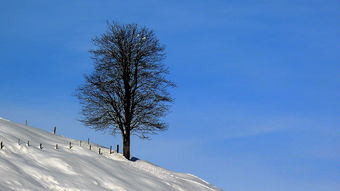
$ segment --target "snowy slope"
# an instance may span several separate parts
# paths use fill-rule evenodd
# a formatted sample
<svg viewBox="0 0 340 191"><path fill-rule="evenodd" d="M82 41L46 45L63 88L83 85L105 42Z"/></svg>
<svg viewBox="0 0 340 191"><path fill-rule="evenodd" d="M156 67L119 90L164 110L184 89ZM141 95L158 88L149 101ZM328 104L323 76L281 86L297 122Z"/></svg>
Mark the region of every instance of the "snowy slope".
<svg viewBox="0 0 340 191"><path fill-rule="evenodd" d="M145 161L139 160L133 162L125 160L121 154L114 153L110 155L107 148L101 148L103 155L98 155L98 146L92 146L92 150L89 150L89 146L84 141L81 147L79 141L52 134L42 130L13 123L0 117L0 141L4 142L4 147L0 152L0 191L18 190L19 191L44 191L48 190L65 191L169 191L222 191L193 175L173 172L154 165ZM72 142L72 149L69 149L69 142ZM38 148L41 142L44 149ZM60 149L54 148L57 143ZM30 141L30 146L26 145L28 140ZM20 138L20 144L17 143Z"/></svg>

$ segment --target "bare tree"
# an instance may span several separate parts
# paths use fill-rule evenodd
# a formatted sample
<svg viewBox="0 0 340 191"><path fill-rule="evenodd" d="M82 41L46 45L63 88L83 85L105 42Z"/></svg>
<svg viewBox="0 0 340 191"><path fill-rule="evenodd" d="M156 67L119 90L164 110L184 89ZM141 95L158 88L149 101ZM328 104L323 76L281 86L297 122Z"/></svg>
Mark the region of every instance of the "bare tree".
<svg viewBox="0 0 340 191"><path fill-rule="evenodd" d="M126 158L130 160L130 139L131 135L136 135L142 138L149 138L149 134L154 134L158 131L165 130L167 126L162 119L168 111L169 105L173 100L170 96L168 90L169 87L175 87L175 84L166 79L168 70L161 61L164 59L164 47L161 46L153 31L145 27L140 27L135 24L122 25L115 23L108 23L108 30L103 34L93 39L96 49L89 51L92 53L94 62L94 71L89 75L85 75L85 83L77 89L77 95L82 106L82 113L83 117L81 120L85 125L98 130L108 130L112 135L121 134L123 139L123 153Z"/></svg>

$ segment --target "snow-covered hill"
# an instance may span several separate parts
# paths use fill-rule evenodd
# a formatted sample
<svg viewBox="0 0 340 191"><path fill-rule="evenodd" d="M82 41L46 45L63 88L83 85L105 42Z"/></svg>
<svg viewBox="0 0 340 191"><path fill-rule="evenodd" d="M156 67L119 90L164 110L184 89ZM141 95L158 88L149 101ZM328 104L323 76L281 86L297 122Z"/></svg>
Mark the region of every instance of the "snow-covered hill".
<svg viewBox="0 0 340 191"><path fill-rule="evenodd" d="M92 146L92 150L89 150L89 145L83 142L80 147L80 141L63 137L38 129L17 124L4 119L0 117L0 139L3 143L4 147L0 152L0 191L7 191L13 190L20 191L44 191L48 190L65 191L173 191L222 191L199 178L189 174L178 173L170 171L154 165L148 162L140 160L133 162L127 160L120 154L115 153L110 154L107 148L101 148L102 154L98 154L99 145ZM69 142L72 142L72 149L69 148ZM39 149L41 143L43 148ZM55 149L57 143L59 148ZM29 146L26 141L30 141Z"/></svg>

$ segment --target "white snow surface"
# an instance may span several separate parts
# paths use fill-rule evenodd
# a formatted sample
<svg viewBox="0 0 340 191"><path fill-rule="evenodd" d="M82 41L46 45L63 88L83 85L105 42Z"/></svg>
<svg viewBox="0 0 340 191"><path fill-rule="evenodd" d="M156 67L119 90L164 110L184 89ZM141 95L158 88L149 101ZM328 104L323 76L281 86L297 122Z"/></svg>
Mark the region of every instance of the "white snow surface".
<svg viewBox="0 0 340 191"><path fill-rule="evenodd" d="M109 149L101 147L102 155L97 154L100 146L92 143L92 150L90 150L87 142L83 141L80 147L80 141L57 135L35 128L13 123L6 119L0 118L0 141L4 143L4 148L0 150L0 191L44 191L48 190L59 191L222 191L211 185L205 181L193 175L174 172L167 170L142 160L138 160L134 162L126 160L121 154L117 153L109 154ZM69 142L72 142L72 149L69 148ZM38 148L41 142L43 149ZM57 143L60 149L54 148ZM30 145L26 145L29 139Z"/></svg>

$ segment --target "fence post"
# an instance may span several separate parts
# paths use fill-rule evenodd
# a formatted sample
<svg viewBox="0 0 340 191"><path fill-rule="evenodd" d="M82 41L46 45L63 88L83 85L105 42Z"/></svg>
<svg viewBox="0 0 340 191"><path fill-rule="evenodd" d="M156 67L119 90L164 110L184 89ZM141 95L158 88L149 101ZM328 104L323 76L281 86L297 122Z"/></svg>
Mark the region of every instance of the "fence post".
<svg viewBox="0 0 340 191"><path fill-rule="evenodd" d="M72 143L70 141L69 143L69 149L73 148L72 147Z"/></svg>
<svg viewBox="0 0 340 191"><path fill-rule="evenodd" d="M80 139L80 147L82 143L82 142Z"/></svg>
<svg viewBox="0 0 340 191"><path fill-rule="evenodd" d="M18 139L18 145L20 145L20 139Z"/></svg>
<svg viewBox="0 0 340 191"><path fill-rule="evenodd" d="M1 140L0 147L2 150L4 146L2 141Z"/></svg>
<svg viewBox="0 0 340 191"><path fill-rule="evenodd" d="M53 133L55 136L56 132L56 125L53 130Z"/></svg>
<svg viewBox="0 0 340 191"><path fill-rule="evenodd" d="M90 139L88 137L87 143L89 146Z"/></svg>
<svg viewBox="0 0 340 191"><path fill-rule="evenodd" d="M42 150L43 149L42 144L41 142L39 148Z"/></svg>
<svg viewBox="0 0 340 191"><path fill-rule="evenodd" d="M119 144L117 144L117 153L119 153Z"/></svg>
<svg viewBox="0 0 340 191"><path fill-rule="evenodd" d="M30 143L28 139L27 144L27 146L30 146Z"/></svg>
<svg viewBox="0 0 340 191"><path fill-rule="evenodd" d="M58 144L56 144L55 149L58 149Z"/></svg>
<svg viewBox="0 0 340 191"><path fill-rule="evenodd" d="M99 155L101 155L101 148L98 149Z"/></svg>
<svg viewBox="0 0 340 191"><path fill-rule="evenodd" d="M89 150L91 150L91 144L89 147Z"/></svg>
<svg viewBox="0 0 340 191"><path fill-rule="evenodd" d="M110 146L110 154L112 154L112 146Z"/></svg>

